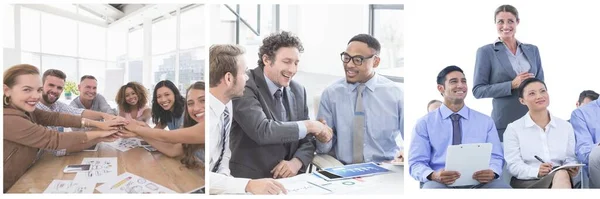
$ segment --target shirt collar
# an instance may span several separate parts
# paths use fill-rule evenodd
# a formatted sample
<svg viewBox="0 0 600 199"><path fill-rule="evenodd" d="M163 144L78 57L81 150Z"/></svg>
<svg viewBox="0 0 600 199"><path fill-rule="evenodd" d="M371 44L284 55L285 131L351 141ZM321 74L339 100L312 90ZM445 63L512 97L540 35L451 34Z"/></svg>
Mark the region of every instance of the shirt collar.
<svg viewBox="0 0 600 199"><path fill-rule="evenodd" d="M209 97L210 101L210 108L216 116L220 117L223 113L227 105L222 103L222 102L211 93L209 92L210 93ZM227 103L227 104L231 103L231 100ZM229 110L230 112L232 111L230 110Z"/></svg>
<svg viewBox="0 0 600 199"><path fill-rule="evenodd" d="M284 87L277 87L277 85L273 82L263 73L263 75L267 84L270 94L271 98L275 98L274 97L275 92L279 89L281 89L282 93L284 91Z"/></svg>
<svg viewBox="0 0 600 199"><path fill-rule="evenodd" d="M524 115L525 119L524 124L527 128L536 126L537 125L532 119L530 115L530 112L527 112L525 116ZM549 112L548 113L550 117L550 121L548 125L551 127L557 127L555 120L556 120L554 116Z"/></svg>
<svg viewBox="0 0 600 199"><path fill-rule="evenodd" d="M364 83L366 88L372 91L373 92L378 81L379 77L380 76L376 73L375 73L372 78L368 80L368 81ZM360 83L350 83L346 82L346 83L348 86L349 91L352 92L357 88Z"/></svg>
<svg viewBox="0 0 600 199"><path fill-rule="evenodd" d="M445 104L442 103L442 104L439 109L438 109L443 119L448 119L454 112L448 108ZM456 113L458 114L463 118L467 120L469 119L469 115L470 109L465 105Z"/></svg>
<svg viewBox="0 0 600 199"><path fill-rule="evenodd" d="M504 44L504 41L500 39L502 38L498 37L494 42L493 44L501 43ZM518 40L516 40L517 46L520 47L522 43Z"/></svg>

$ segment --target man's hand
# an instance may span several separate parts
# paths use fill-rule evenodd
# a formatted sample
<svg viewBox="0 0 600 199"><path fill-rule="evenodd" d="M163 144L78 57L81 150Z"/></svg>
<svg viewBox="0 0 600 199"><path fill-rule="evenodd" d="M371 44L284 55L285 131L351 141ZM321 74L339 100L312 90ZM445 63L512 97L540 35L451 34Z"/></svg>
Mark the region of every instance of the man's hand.
<svg viewBox="0 0 600 199"><path fill-rule="evenodd" d="M490 169L486 169L488 170L483 170L475 172L473 175L473 179L474 179L481 183L488 183L494 180L495 176L495 173Z"/></svg>
<svg viewBox="0 0 600 199"><path fill-rule="evenodd" d="M442 169L443 170L441 170L437 172L433 172L431 175L431 180L447 185L452 184L460 177L460 173L456 171L446 171Z"/></svg>
<svg viewBox="0 0 600 199"><path fill-rule="evenodd" d="M263 178L264 179L260 179L250 180L246 186L245 191L251 193L255 195L266 195L268 194L273 195L277 195L281 193L287 194L287 191L282 184L273 179Z"/></svg>
<svg viewBox="0 0 600 199"><path fill-rule="evenodd" d="M101 122L97 122L97 126L96 127L103 130L117 130L122 128L122 126L127 124L127 121L113 120L108 120L110 121ZM95 122L97 121L93 121L91 122ZM89 119L88 121L90 121Z"/></svg>
<svg viewBox="0 0 600 199"><path fill-rule="evenodd" d="M271 171L272 174L273 172L273 178L284 178L291 177L297 175L297 173L302 166L302 162L297 158L293 158L293 159L289 161L283 160L280 161L279 164L274 167Z"/></svg>
<svg viewBox="0 0 600 199"><path fill-rule="evenodd" d="M323 124L322 131L317 134L315 134L317 140L322 143L327 143L332 139L333 135L333 129L328 126L327 125L326 121L322 119L319 119L319 123L320 122Z"/></svg>
<svg viewBox="0 0 600 199"><path fill-rule="evenodd" d="M117 133L118 136L124 138L128 138L137 137L138 135L131 131L130 131L123 129L121 131L120 129Z"/></svg>
<svg viewBox="0 0 600 199"><path fill-rule="evenodd" d="M401 163L404 162L403 151L399 151L394 160L391 161L393 162L397 162Z"/></svg>
<svg viewBox="0 0 600 199"><path fill-rule="evenodd" d="M119 139L118 133L120 132L118 132L116 133L106 137L98 138L98 141L101 142L113 142L117 140L118 139Z"/></svg>
<svg viewBox="0 0 600 199"><path fill-rule="evenodd" d="M552 169L552 164L548 163L543 163L542 165L541 163L538 173L538 178L540 178L544 176L548 175L548 174Z"/></svg>

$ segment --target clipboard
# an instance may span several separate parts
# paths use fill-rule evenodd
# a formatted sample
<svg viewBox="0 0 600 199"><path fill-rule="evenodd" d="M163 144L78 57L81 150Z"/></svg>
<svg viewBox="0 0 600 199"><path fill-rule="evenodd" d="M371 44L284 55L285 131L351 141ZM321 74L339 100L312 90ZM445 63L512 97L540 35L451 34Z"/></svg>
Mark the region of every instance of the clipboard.
<svg viewBox="0 0 600 199"><path fill-rule="evenodd" d="M491 159L492 145L491 143L473 143L471 144L453 145L448 147L446 157L446 161L445 170L450 171L456 171L460 173L460 178L456 180L453 184L447 186L459 186L476 185L480 183L472 177L474 173L481 170L485 170L490 168L489 164Z"/></svg>

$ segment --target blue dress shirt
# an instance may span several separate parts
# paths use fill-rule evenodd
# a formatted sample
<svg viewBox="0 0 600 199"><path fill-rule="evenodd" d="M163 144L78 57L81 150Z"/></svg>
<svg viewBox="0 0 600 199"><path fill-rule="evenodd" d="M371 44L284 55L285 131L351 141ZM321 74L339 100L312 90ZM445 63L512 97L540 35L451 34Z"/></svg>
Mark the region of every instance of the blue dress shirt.
<svg viewBox="0 0 600 199"><path fill-rule="evenodd" d="M570 122L572 125L574 130L576 143L575 148L575 152L577 157L579 161L587 165L589 161L589 156L594 147L598 147L598 144L600 140L600 100L596 100L577 109L572 112Z"/></svg>
<svg viewBox="0 0 600 199"><path fill-rule="evenodd" d="M404 123L403 120L403 93L399 86L394 82L382 76L375 74L371 79L366 82L362 97L365 114L365 128L363 153L365 162L380 162L393 159L401 149ZM325 89L321 97L317 119L324 119L334 132L334 136L330 142L326 143L317 142L317 153L329 153L333 150L337 159L346 164L353 162L353 133L352 131L356 100L358 83L353 84L347 83L346 79L342 79L337 81Z"/></svg>
<svg viewBox="0 0 600 199"><path fill-rule="evenodd" d="M427 176L434 172L445 168L446 153L447 149L452 143L452 122L449 116L454 113L446 106L444 104L436 110L431 112L419 119L414 129L408 157L408 163L410 167L409 172L412 177L421 182L428 182ZM491 156L490 167L498 176L501 176L504 162L503 157L503 151L494 122L491 117L488 116L464 106L458 113L461 117L460 121L462 129L462 144L475 143L492 143L493 147Z"/></svg>

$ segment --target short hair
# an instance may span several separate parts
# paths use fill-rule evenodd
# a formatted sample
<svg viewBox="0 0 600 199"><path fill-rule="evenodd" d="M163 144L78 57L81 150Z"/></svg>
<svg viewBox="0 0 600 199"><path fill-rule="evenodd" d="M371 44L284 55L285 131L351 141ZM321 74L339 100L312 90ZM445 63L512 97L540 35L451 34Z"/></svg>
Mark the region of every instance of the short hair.
<svg viewBox="0 0 600 199"><path fill-rule="evenodd" d="M44 83L46 79L47 76L53 76L59 78L63 80L66 80L66 75L63 71L56 69L49 69L45 71L42 77L42 82Z"/></svg>
<svg viewBox="0 0 600 199"><path fill-rule="evenodd" d="M237 45L224 44L222 45L212 45L209 49L209 65L210 87L216 87L224 76L229 72L234 76L237 76L237 56L242 55L246 52L241 46Z"/></svg>
<svg viewBox="0 0 600 199"><path fill-rule="evenodd" d="M427 108L430 108L428 107L435 103L437 102L441 103L443 103L439 100L434 99L434 100L429 101L427 105Z"/></svg>
<svg viewBox="0 0 600 199"><path fill-rule="evenodd" d="M183 158L179 161L188 168L193 169L201 167L201 162L196 159L195 155L196 151L197 151L203 148L202 144L182 144L183 149L184 153ZM199 123L191 118L187 110L187 103L185 103L184 118L184 122L183 126L184 128L193 126ZM186 91L187 94L191 89L200 90L205 90L205 83L202 81L197 81L189 87Z"/></svg>
<svg viewBox="0 0 600 199"><path fill-rule="evenodd" d="M97 81L97 80L94 76L90 75L85 75L81 77L80 82L84 81L86 79L92 79Z"/></svg>
<svg viewBox="0 0 600 199"><path fill-rule="evenodd" d="M183 114L185 103L185 99L180 93L178 89L172 81L168 80L162 80L156 84L154 89L152 103L152 122L155 124L161 124L165 125L173 120L173 117L179 117ZM173 112L168 110L164 110L159 104L157 100L157 90L162 87L167 87L173 92L174 96Z"/></svg>
<svg viewBox="0 0 600 199"><path fill-rule="evenodd" d="M539 82L543 84L546 89L547 89L547 87L544 81L541 80L536 78L531 78L524 80L520 85L518 89L520 99L521 98L523 98L524 94L523 94L525 90L524 90L526 86L530 84L535 82Z"/></svg>
<svg viewBox="0 0 600 199"><path fill-rule="evenodd" d="M349 44L354 41L356 41L364 43L368 45L368 47L373 49L374 50L376 55L379 55L381 50L381 46L378 40L374 37L368 34L358 34L350 39L348 43Z"/></svg>
<svg viewBox="0 0 600 199"><path fill-rule="evenodd" d="M145 87L139 83L135 82L130 82L125 85L121 86L121 87L117 93L115 100L116 101L118 105L119 111L131 112L132 106L126 102L126 88L130 88L135 92L138 97L138 102L135 107L139 110L145 107L148 101L148 94Z"/></svg>
<svg viewBox="0 0 600 199"><path fill-rule="evenodd" d="M446 80L446 76L450 73L456 71L458 71L464 74L463 70L457 66L453 65L446 67L439 72L437 78L437 84L441 85L445 85L444 84Z"/></svg>
<svg viewBox="0 0 600 199"><path fill-rule="evenodd" d="M3 83L10 88L11 88L16 84L16 80L19 76L24 75L39 75L39 71L37 67L27 64L18 64L20 65L15 65L11 67L4 72L3 79ZM9 104L4 103L5 102L7 101L7 97L3 94L3 106L7 106Z"/></svg>
<svg viewBox="0 0 600 199"><path fill-rule="evenodd" d="M263 39L262 45L260 46L258 56L258 65L262 70L265 65L262 58L265 54L273 62L275 58L276 51L283 47L292 47L297 48L300 53L304 52L304 48L299 38L292 33L287 31L283 31L279 33L273 33L267 37Z"/></svg>
<svg viewBox="0 0 600 199"><path fill-rule="evenodd" d="M599 94L592 90L584 90L584 91L580 93L578 101L580 104L583 103L584 99L587 98L591 99L593 101L598 99L599 98Z"/></svg>
<svg viewBox="0 0 600 199"><path fill-rule="evenodd" d="M501 12L508 12L512 14L516 17L517 22L520 21L520 20L517 9L514 6L506 4L507 5L502 5L498 7L495 11L494 16L494 23L496 23L496 16Z"/></svg>

